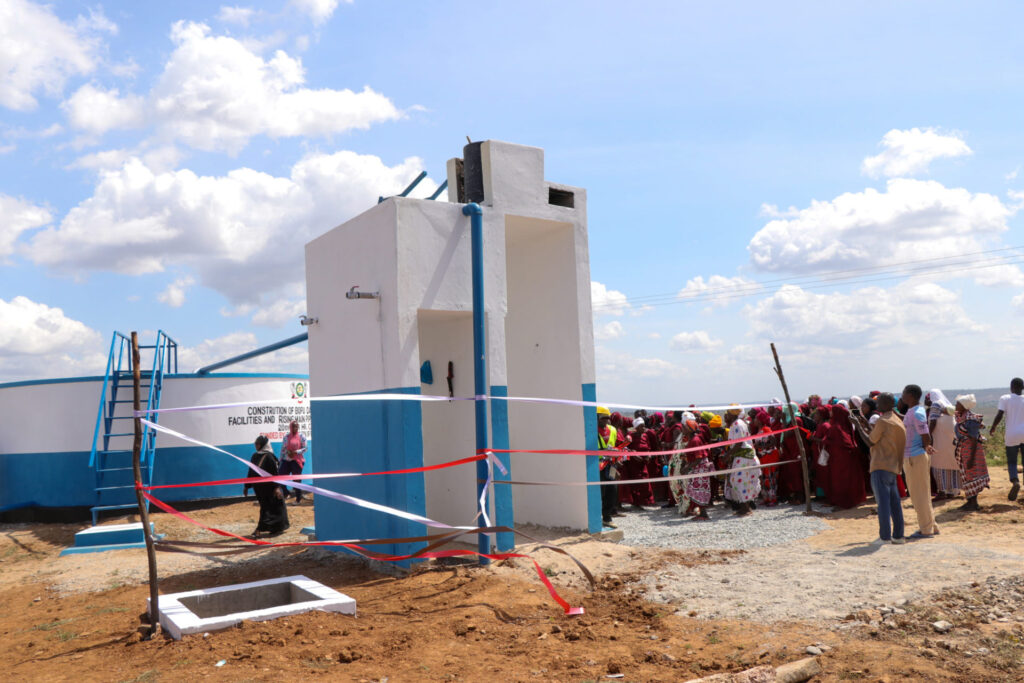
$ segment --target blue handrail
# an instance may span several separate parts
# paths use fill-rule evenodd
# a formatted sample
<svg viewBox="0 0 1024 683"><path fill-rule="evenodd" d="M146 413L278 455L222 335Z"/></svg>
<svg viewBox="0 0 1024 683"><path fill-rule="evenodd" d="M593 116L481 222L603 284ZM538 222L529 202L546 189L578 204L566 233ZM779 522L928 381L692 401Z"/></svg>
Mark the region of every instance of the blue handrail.
<svg viewBox="0 0 1024 683"><path fill-rule="evenodd" d="M110 380L114 357L115 345L119 337L124 341L124 336L115 331L112 336L109 354L102 387L100 401L91 450L89 464L89 468L94 466L101 424L105 421L107 411L106 400L107 390ZM121 354L119 350L118 359L118 371L120 368ZM120 349L123 350L123 342Z"/></svg>

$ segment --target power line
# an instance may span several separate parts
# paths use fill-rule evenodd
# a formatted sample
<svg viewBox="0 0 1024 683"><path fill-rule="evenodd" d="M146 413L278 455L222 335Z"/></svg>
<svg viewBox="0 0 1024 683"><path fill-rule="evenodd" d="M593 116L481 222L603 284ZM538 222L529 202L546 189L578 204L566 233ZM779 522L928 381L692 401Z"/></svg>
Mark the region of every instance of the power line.
<svg viewBox="0 0 1024 683"><path fill-rule="evenodd" d="M799 280L827 278L852 273L869 271L888 270L902 266L964 258L974 256L1024 249L1024 246L1011 246L996 249L971 252L950 256L935 257L905 261L873 266L867 266L814 273L801 276L787 277L752 282L750 286L762 286L775 283L793 283ZM679 292L631 297L631 301L641 301L651 298L677 297ZM701 293L717 291L724 291L736 289L730 285L705 289Z"/></svg>
<svg viewBox="0 0 1024 683"><path fill-rule="evenodd" d="M744 285L728 285L708 288L687 296L679 293L641 296L629 298L629 303L645 306L655 306L716 300L728 300L760 294L770 285L776 284L780 287L788 284L798 286L804 289L819 289L845 284L860 284L901 278L907 276L957 272L1021 264L1022 254L1017 253L986 259L970 259L964 257L1018 250L1023 247L1015 246L951 256L912 260L879 266L871 266L824 272L810 275L750 282ZM614 303L607 303L592 308L595 314L624 307ZM928 263L933 264L914 267L909 266Z"/></svg>

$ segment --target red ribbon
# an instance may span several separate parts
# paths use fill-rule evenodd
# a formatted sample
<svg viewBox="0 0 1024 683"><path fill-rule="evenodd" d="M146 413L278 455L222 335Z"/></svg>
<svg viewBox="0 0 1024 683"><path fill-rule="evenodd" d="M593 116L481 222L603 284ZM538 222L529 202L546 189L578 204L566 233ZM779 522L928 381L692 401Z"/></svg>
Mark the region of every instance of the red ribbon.
<svg viewBox="0 0 1024 683"><path fill-rule="evenodd" d="M311 479L365 476L372 476L426 472L461 465L485 459L487 458L486 454L481 453L461 459L435 465L397 470L363 473L340 474L336 473L285 475L278 475L267 477L255 477L177 484L154 485L141 487L145 490L172 488L242 484L250 484L274 482L284 482Z"/></svg>
<svg viewBox="0 0 1024 683"><path fill-rule="evenodd" d="M603 450L546 449L497 449L493 448L481 449L477 453L508 453L513 454L526 453L560 455L577 455L610 457L619 458L670 455L718 448L735 444L755 441L766 437L785 433L796 429L796 427L789 427L780 430L757 434L753 434L744 438L712 443L676 450L641 452L622 452L622 456L614 454L620 452L613 449Z"/></svg>
<svg viewBox="0 0 1024 683"><path fill-rule="evenodd" d="M463 549L442 550L406 555L389 555L369 552L364 548L356 544L334 541L315 541L278 543L249 538L227 531L206 525L188 516L143 490L142 495L150 502L169 514L221 536L232 538L248 543L266 548L279 547L309 547L324 546L343 547L365 557L382 561L395 562L413 559L433 559L468 555L486 558L495 561L517 558L529 559L534 565L538 575L553 599L563 610L566 615L573 616L584 614L584 607L573 607L561 597L540 566L531 556L519 553L501 553L489 554Z"/></svg>

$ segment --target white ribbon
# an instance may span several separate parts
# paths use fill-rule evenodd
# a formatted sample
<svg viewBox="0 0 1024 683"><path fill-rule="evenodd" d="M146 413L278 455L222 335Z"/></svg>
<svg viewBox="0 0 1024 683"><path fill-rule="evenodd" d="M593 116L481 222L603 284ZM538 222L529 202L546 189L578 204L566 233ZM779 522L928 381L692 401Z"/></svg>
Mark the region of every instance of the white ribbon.
<svg viewBox="0 0 1024 683"><path fill-rule="evenodd" d="M476 527L464 526L453 526L418 515L311 485L296 481L290 482L290 486L312 493L367 509L378 511L432 527L437 528L463 530L471 530ZM142 423L155 430L195 444L206 447L227 455L243 463L264 477L273 476L250 462L223 449L185 435L147 420L143 419ZM359 476L359 474L354 474L350 476Z"/></svg>
<svg viewBox="0 0 1024 683"><path fill-rule="evenodd" d="M182 407L137 410L133 413L135 417L143 417L149 414L211 410L261 405L292 404L300 404L304 401L317 402L361 402L379 400L417 402L490 401L523 402L584 407L598 407L617 408L629 410L648 410L670 412L719 411L733 409L741 410L758 407L776 407L784 404L772 401L724 405L671 407L565 399L530 397L516 397L480 395L469 397L454 397L418 394L392 393L379 393L377 394L358 394L338 396L310 397L303 399L276 399L245 401Z"/></svg>

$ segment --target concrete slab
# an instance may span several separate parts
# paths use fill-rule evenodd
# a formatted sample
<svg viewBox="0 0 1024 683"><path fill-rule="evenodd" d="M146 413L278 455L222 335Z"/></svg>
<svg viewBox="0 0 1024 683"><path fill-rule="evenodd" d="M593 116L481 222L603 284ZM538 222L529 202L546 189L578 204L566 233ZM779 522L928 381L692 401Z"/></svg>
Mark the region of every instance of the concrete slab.
<svg viewBox="0 0 1024 683"><path fill-rule="evenodd" d="M143 528L141 522L132 523L94 526L75 533L75 547L107 545L114 545L144 542ZM151 522L149 530L153 531L153 526Z"/></svg>
<svg viewBox="0 0 1024 683"><path fill-rule="evenodd" d="M245 620L260 621L316 610L335 612L352 615L356 614L355 600L305 576L298 575L286 577L159 596L159 621L164 630L176 640L184 635L206 632L230 627Z"/></svg>
<svg viewBox="0 0 1024 683"><path fill-rule="evenodd" d="M142 531L142 523L103 525L89 528L76 533L75 538L75 545L61 551L60 556L116 550L145 548L145 541ZM165 535L153 533L153 523L149 526L155 540L161 540Z"/></svg>

